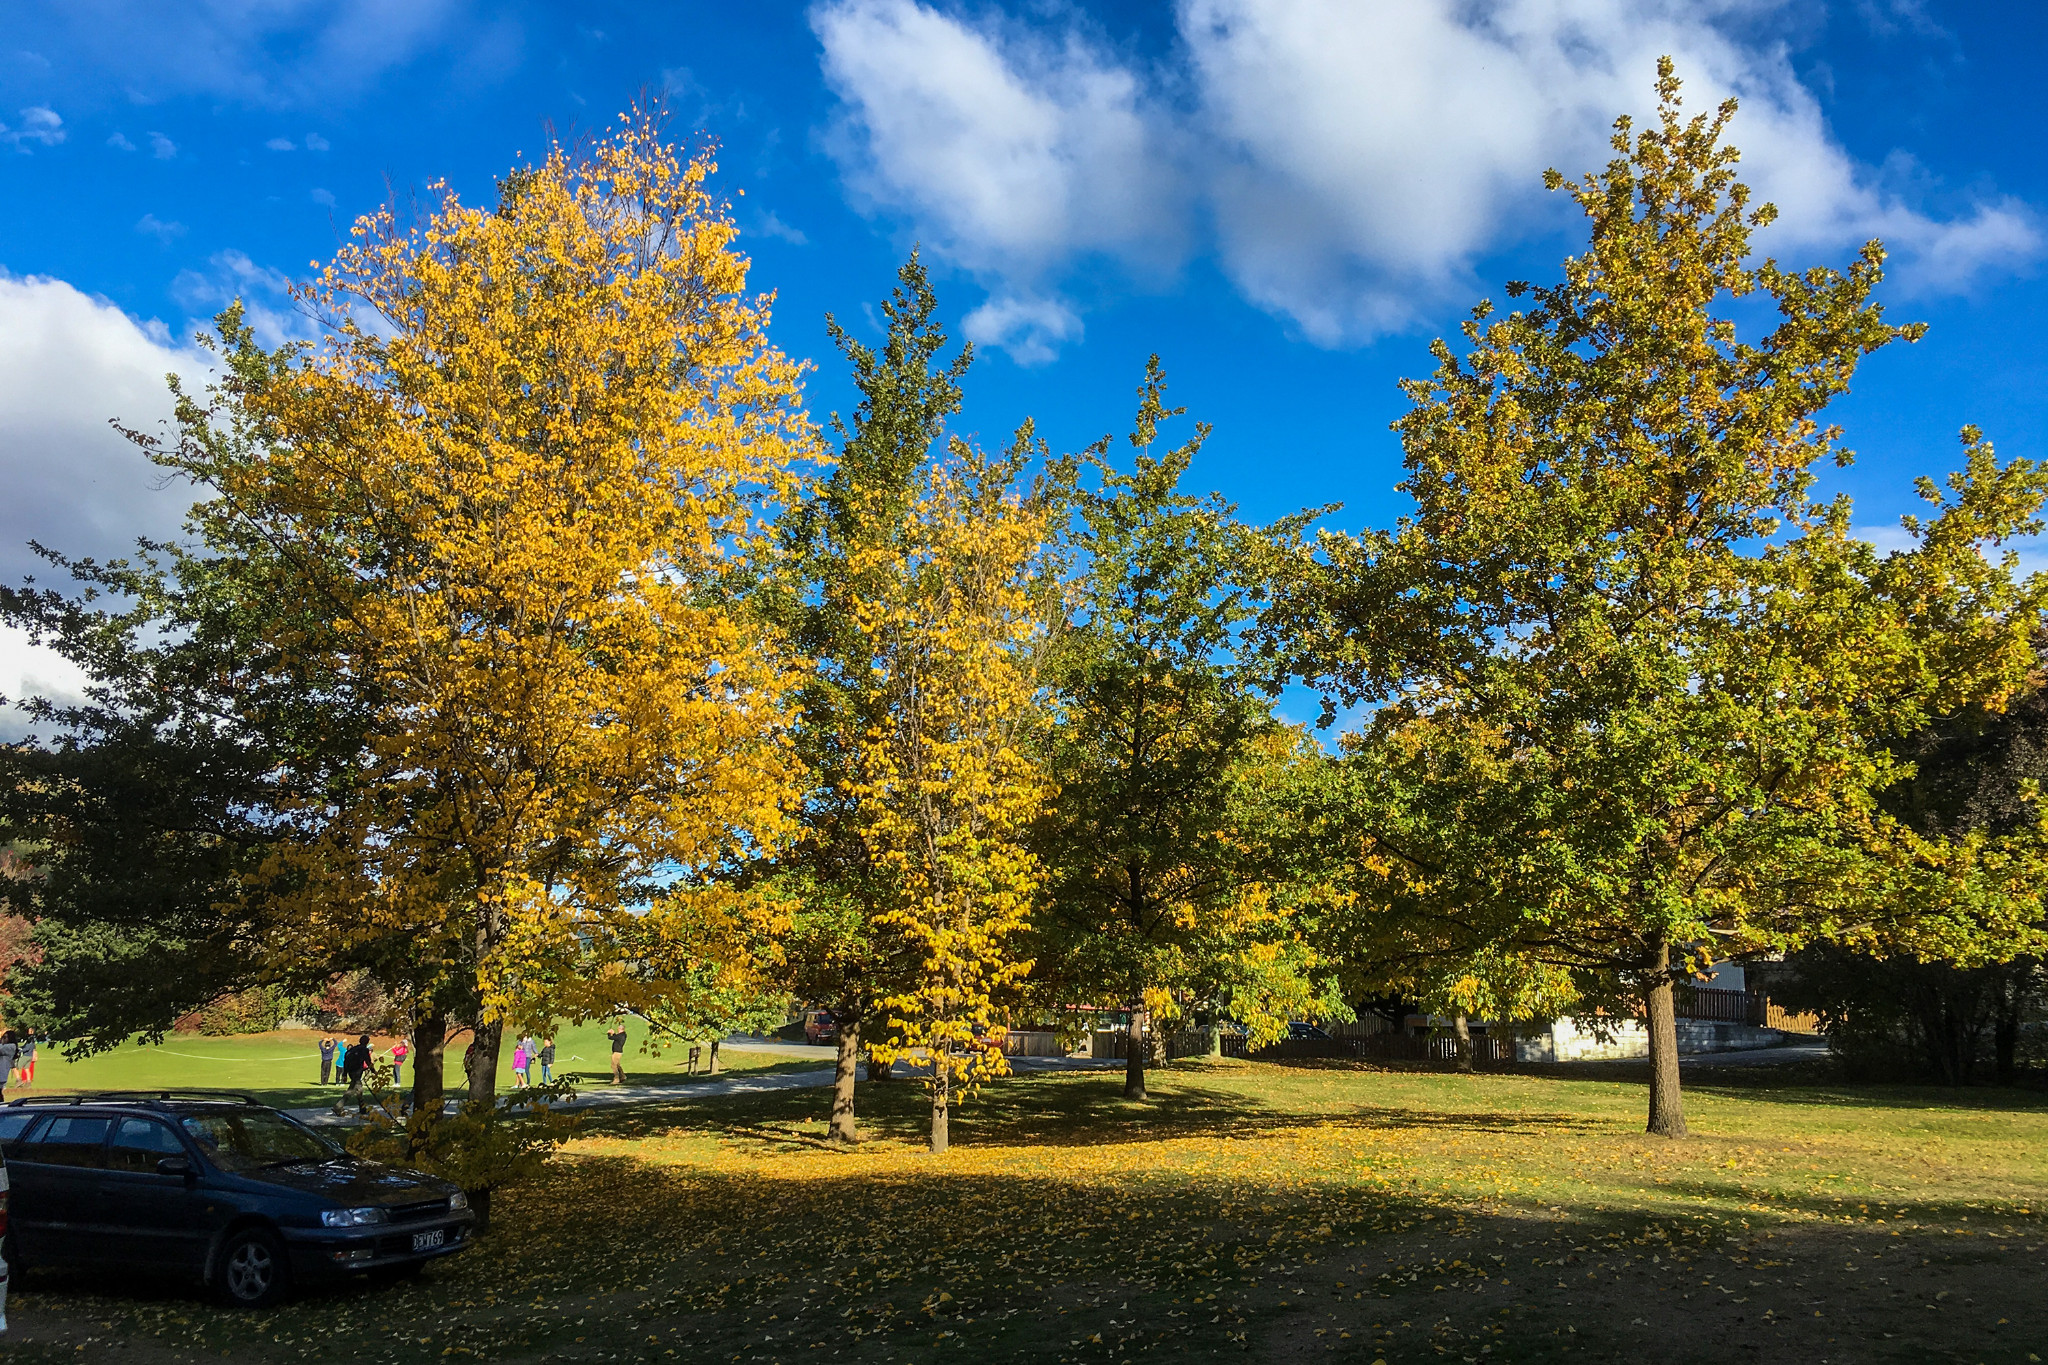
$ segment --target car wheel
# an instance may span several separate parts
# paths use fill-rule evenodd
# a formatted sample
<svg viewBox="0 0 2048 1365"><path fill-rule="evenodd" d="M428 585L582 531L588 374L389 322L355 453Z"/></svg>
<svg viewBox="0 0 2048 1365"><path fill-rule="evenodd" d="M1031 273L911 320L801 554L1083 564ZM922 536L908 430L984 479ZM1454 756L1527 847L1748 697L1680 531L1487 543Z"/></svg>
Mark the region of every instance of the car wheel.
<svg viewBox="0 0 2048 1365"><path fill-rule="evenodd" d="M227 1302L236 1307L257 1308L269 1306L281 1298L288 1285L288 1268L283 1247L273 1235L261 1228L248 1228L231 1235L220 1253L219 1287Z"/></svg>

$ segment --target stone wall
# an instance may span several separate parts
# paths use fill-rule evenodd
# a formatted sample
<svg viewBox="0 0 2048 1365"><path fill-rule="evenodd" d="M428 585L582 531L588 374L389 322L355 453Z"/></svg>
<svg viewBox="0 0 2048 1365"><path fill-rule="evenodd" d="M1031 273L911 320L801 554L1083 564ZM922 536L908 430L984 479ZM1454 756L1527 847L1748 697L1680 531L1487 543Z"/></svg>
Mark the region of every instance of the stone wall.
<svg viewBox="0 0 2048 1365"><path fill-rule="evenodd" d="M1529 1034L1516 1042L1517 1061L1570 1061L1647 1057L1648 1039L1643 1024L1634 1020L1617 1020L1600 1030L1582 1029L1569 1018L1553 1022L1548 1029ZM1740 1024L1681 1019L1676 1021L1679 1053L1692 1054L1755 1049L1783 1045L1788 1036L1779 1030Z"/></svg>

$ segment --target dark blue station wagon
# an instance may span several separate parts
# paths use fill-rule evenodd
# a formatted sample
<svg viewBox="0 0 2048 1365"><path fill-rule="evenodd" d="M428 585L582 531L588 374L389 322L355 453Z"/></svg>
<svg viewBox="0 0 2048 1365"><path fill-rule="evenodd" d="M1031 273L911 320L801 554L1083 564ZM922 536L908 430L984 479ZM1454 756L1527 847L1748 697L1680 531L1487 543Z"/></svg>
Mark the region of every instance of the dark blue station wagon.
<svg viewBox="0 0 2048 1365"><path fill-rule="evenodd" d="M15 1269L62 1265L164 1271L195 1276L235 1304L253 1307L275 1302L292 1284L361 1271L404 1273L467 1246L475 1220L464 1194L450 1182L402 1168L362 1161L289 1116L244 1097L201 1092L150 1093L35 1097L0 1106L0 1142L12 1185L4 1258Z"/></svg>

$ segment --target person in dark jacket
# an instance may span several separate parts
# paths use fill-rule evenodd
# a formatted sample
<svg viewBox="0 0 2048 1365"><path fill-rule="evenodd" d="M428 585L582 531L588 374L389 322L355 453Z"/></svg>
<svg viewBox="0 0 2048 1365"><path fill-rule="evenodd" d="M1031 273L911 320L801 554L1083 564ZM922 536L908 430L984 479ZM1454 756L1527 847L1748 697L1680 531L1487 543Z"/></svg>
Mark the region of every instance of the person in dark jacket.
<svg viewBox="0 0 2048 1365"><path fill-rule="evenodd" d="M6 1030L0 1033L0 1099L4 1099L5 1084L12 1078L21 1051L14 1030Z"/></svg>
<svg viewBox="0 0 2048 1365"><path fill-rule="evenodd" d="M347 1049L343 1059L342 1073L348 1087L333 1109L334 1115L341 1115L349 1098L355 1099L359 1116L367 1112L363 1097L362 1080L371 1063L370 1035L361 1035L358 1042Z"/></svg>

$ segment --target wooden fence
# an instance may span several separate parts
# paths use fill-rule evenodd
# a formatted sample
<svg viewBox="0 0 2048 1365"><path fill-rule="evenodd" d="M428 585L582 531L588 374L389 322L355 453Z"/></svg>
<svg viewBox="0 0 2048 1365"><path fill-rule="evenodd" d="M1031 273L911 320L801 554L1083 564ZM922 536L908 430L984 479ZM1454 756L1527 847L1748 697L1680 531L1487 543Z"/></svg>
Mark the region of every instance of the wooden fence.
<svg viewBox="0 0 2048 1365"><path fill-rule="evenodd" d="M1681 986L1676 990L1674 1004L1677 1017L1701 1021L1746 1024L1756 1023L1757 1007L1761 1000L1745 991Z"/></svg>
<svg viewBox="0 0 2048 1365"><path fill-rule="evenodd" d="M1682 1019L1752 1025L1800 1033L1818 1032L1819 1022L1814 1014L1789 1012L1761 992L1680 986L1675 995L1675 1014Z"/></svg>
<svg viewBox="0 0 2048 1365"><path fill-rule="evenodd" d="M1763 1026L1788 1032L1814 1034L1820 1032L1820 1022L1817 1016L1811 1013L1793 1013L1766 998L1764 1002Z"/></svg>
<svg viewBox="0 0 2048 1365"><path fill-rule="evenodd" d="M1253 1058L1264 1060L1335 1058L1456 1062L1458 1041L1448 1033L1417 1035L1378 1033L1359 1037L1316 1039L1287 1039L1252 1053ZM1470 1041L1475 1062L1488 1063L1515 1060L1514 1041L1510 1036L1475 1035Z"/></svg>
<svg viewBox="0 0 2048 1365"><path fill-rule="evenodd" d="M1027 1030L1008 1030L1004 1037L1004 1052L1010 1056L1039 1057L1059 1057L1064 1055L1064 1050L1060 1047L1057 1034L1049 1031Z"/></svg>

